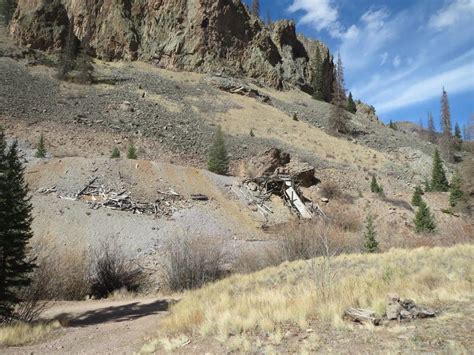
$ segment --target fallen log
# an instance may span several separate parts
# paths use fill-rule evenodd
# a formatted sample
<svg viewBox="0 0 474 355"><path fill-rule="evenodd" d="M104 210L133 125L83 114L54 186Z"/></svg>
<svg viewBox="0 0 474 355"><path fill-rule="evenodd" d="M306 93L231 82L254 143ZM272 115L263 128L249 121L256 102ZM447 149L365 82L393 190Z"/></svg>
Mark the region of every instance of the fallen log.
<svg viewBox="0 0 474 355"><path fill-rule="evenodd" d="M375 312L374 312L370 310L357 308L348 308L344 313L344 318L355 322L364 323L370 323L374 325L380 325L381 321L381 319L377 317L376 316Z"/></svg>

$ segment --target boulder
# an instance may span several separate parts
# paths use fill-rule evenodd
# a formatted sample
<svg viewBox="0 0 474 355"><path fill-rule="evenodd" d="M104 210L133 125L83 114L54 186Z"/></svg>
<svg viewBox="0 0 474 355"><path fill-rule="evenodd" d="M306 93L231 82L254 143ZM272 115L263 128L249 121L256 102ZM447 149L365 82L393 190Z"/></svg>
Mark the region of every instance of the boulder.
<svg viewBox="0 0 474 355"><path fill-rule="evenodd" d="M297 183L304 187L310 187L315 185L318 181L315 176L315 168L309 164L301 162L297 160L292 160L281 169L281 172L289 174L294 180Z"/></svg>
<svg viewBox="0 0 474 355"><path fill-rule="evenodd" d="M396 294L388 294L386 297L386 316L388 320L395 320L399 318L402 308L399 302L400 301L400 297Z"/></svg>
<svg viewBox="0 0 474 355"><path fill-rule="evenodd" d="M276 148L271 148L260 155L252 158L247 162L246 167L246 174L252 177L268 176L274 174L277 169L289 163L290 161L290 154L283 152Z"/></svg>

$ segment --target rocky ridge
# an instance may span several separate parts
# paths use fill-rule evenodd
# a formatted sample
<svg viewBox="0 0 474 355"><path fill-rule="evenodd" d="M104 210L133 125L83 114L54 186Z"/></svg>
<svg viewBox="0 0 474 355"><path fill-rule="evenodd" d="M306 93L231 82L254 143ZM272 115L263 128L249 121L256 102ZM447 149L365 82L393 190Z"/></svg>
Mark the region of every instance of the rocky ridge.
<svg viewBox="0 0 474 355"><path fill-rule="evenodd" d="M251 15L241 0L133 0L129 1L113 0L53 0L46 2L38 0L20 0L10 30L13 37L22 45L41 50L56 50L62 48L72 19L75 36L80 40L88 37L92 54L107 61L124 60L144 60L166 69L251 77L263 84L282 89L296 86L309 92L312 78L311 59L315 52L314 47L319 46L327 53L327 48L319 41L304 40L305 45L297 36L294 22L285 20L279 21L268 27L259 19Z"/></svg>

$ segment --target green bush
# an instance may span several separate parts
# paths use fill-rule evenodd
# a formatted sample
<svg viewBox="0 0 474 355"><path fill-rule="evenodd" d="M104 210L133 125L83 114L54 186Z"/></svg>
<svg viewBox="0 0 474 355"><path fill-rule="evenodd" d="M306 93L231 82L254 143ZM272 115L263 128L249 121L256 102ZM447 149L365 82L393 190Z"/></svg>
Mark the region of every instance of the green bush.
<svg viewBox="0 0 474 355"><path fill-rule="evenodd" d="M130 142L130 144L128 148L127 157L127 159L130 159L134 160L138 158L137 154L137 150L134 145L133 142Z"/></svg>
<svg viewBox="0 0 474 355"><path fill-rule="evenodd" d="M112 150L111 157L112 159L116 159L120 158L120 152L118 148L116 147L114 147L113 152Z"/></svg>
<svg viewBox="0 0 474 355"><path fill-rule="evenodd" d="M37 145L37 149L35 155L36 158L45 158L47 153L47 151L45 147L45 143L43 134L41 134Z"/></svg>
<svg viewBox="0 0 474 355"><path fill-rule="evenodd" d="M371 183L371 192L379 194L379 195L383 195L384 191L382 186L378 184L377 179L375 175L373 175Z"/></svg>

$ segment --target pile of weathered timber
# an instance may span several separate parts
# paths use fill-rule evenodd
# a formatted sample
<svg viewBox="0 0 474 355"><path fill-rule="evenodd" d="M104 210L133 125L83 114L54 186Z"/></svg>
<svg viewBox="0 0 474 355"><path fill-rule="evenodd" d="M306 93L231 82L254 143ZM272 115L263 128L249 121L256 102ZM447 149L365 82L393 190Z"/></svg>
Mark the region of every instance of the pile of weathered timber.
<svg viewBox="0 0 474 355"><path fill-rule="evenodd" d="M370 323L374 325L380 325L384 319L389 320L407 321L419 318L428 318L435 317L436 315L435 311L428 307L422 305L418 305L411 299L407 299L401 300L397 294L389 294L386 298L386 305L384 317L378 317L374 311L368 309L352 308L348 308L344 313L344 319L360 323Z"/></svg>

